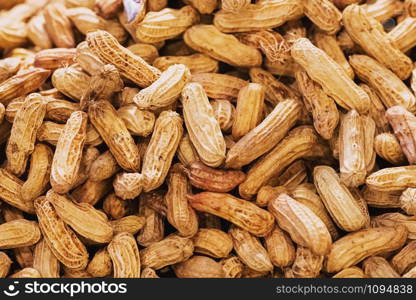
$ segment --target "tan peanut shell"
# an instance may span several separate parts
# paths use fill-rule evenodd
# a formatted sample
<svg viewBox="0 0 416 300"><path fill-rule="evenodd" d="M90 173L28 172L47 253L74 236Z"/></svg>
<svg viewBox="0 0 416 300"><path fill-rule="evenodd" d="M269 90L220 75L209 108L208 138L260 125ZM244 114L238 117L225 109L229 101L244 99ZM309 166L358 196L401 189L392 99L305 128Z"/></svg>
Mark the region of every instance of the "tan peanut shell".
<svg viewBox="0 0 416 300"><path fill-rule="evenodd" d="M227 278L241 278L242 276L244 266L242 262L240 261L238 257L232 255L228 257L221 260L220 263L222 266L224 273L224 277Z"/></svg>
<svg viewBox="0 0 416 300"><path fill-rule="evenodd" d="M124 232L116 235L109 244L107 248L113 264L114 278L140 278L140 273L141 267L139 250L136 241L132 235L128 233Z"/></svg>
<svg viewBox="0 0 416 300"><path fill-rule="evenodd" d="M233 243L231 237L226 233L220 230L212 228L200 228L196 234L192 239L194 244L194 252L210 256L216 258L223 258L229 255L233 248Z"/></svg>
<svg viewBox="0 0 416 300"><path fill-rule="evenodd" d="M228 132L232 128L234 121L236 111L234 106L230 101L226 100L211 100L210 103L214 111L214 115L216 119L219 123L222 132Z"/></svg>
<svg viewBox="0 0 416 300"><path fill-rule="evenodd" d="M391 262L392 266L396 269L399 274L402 274L408 271L416 265L416 258L414 254L415 252L416 243L415 241L411 241L396 254L392 257Z"/></svg>
<svg viewBox="0 0 416 300"><path fill-rule="evenodd" d="M18 219L7 222L0 225L0 249L10 249L33 245L37 243L41 237L41 233L37 222L23 219Z"/></svg>
<svg viewBox="0 0 416 300"><path fill-rule="evenodd" d="M260 188L264 185L274 176L278 175L283 172L283 170L293 162L307 155L313 146L317 144L318 137L313 129L307 126L300 126L290 131L286 137L270 152L257 161L248 171L246 179L239 187L239 193L244 198L250 198L258 192Z"/></svg>
<svg viewBox="0 0 416 300"><path fill-rule="evenodd" d="M21 197L23 201L27 202L32 201L43 194L46 190L50 179L50 175L53 156L53 153L51 148L44 144L36 144L33 152L31 156L29 171L27 179L23 184L21 188Z"/></svg>
<svg viewBox="0 0 416 300"><path fill-rule="evenodd" d="M149 109L154 110L168 106L174 103L179 97L183 88L191 79L191 74L188 68L182 64L176 64L171 66L165 71L161 75L153 84L146 88L141 90L133 99L134 103L141 109Z"/></svg>
<svg viewBox="0 0 416 300"><path fill-rule="evenodd" d="M39 271L40 275L44 278L60 278L60 264L49 247L46 241L43 239L37 243L35 247L34 254L33 267Z"/></svg>
<svg viewBox="0 0 416 300"><path fill-rule="evenodd" d="M114 191L117 196L123 199L132 199L140 195L144 188L146 184L146 177L139 173L118 173L113 182Z"/></svg>
<svg viewBox="0 0 416 300"><path fill-rule="evenodd" d="M271 233L265 237L265 246L269 255L270 259L272 263L275 267L283 268L292 265L295 259L295 248L293 243L290 237L283 231L279 227L275 227Z"/></svg>
<svg viewBox="0 0 416 300"><path fill-rule="evenodd" d="M58 140L52 163L51 172L51 184L54 191L61 194L67 193L72 188L76 181L80 167L87 131L87 115L85 112L77 111L72 113L65 126Z"/></svg>
<svg viewBox="0 0 416 300"><path fill-rule="evenodd" d="M173 166L168 179L168 190L165 196L165 201L167 209L167 219L170 224L177 229L180 236L191 237L197 233L198 229L198 219L196 213L189 203L188 204L187 194L191 192L191 188L188 181L179 164Z"/></svg>
<svg viewBox="0 0 416 300"><path fill-rule="evenodd" d="M142 22L138 24L136 31L136 36L139 41L146 43L153 43L171 39L179 35L192 25L198 21L199 17L197 11L191 6L185 6L177 10L176 9L166 8L160 11L156 12L147 13Z"/></svg>
<svg viewBox="0 0 416 300"><path fill-rule="evenodd" d="M51 3L45 7L44 11L45 25L46 30L49 36L53 42L57 47L64 48L73 48L75 45L75 41L74 34L72 30L72 25L69 19L65 13L66 10L64 5L60 3Z"/></svg>
<svg viewBox="0 0 416 300"><path fill-rule="evenodd" d="M94 256L90 261L86 269L88 273L92 276L97 278L106 277L111 275L113 270L113 264L109 253L107 249L106 248L102 248L102 249L96 252Z"/></svg>
<svg viewBox="0 0 416 300"><path fill-rule="evenodd" d="M359 44L363 48L365 52L372 56L382 64L394 72L399 78L403 80L409 77L412 69L412 64L410 58L405 55L398 49L393 46L384 32L375 27L378 22L371 19L361 6L353 4L347 7L343 12L343 23L348 33L355 43Z"/></svg>
<svg viewBox="0 0 416 300"><path fill-rule="evenodd" d="M161 241L165 237L164 219L162 215L150 207L146 204L150 199L155 198L159 200L163 199L164 195L159 192L148 192L150 193L145 193L140 196L139 209L138 215L145 218L144 226L140 230L137 239L138 243L142 246L147 247L154 243Z"/></svg>
<svg viewBox="0 0 416 300"><path fill-rule="evenodd" d="M221 10L215 15L214 22L215 26L224 32L238 32L255 31L265 29L270 29L281 25L290 20L298 19L302 14L302 2L297 0L294 1L278 0L276 1L262 1L258 3L248 5L237 12L225 10ZM253 20L250 22L246 22L246 20Z"/></svg>
<svg viewBox="0 0 416 300"><path fill-rule="evenodd" d="M381 254L395 250L403 246L407 237L407 229L403 226L399 225L395 227L379 227L367 229L363 229L347 235L334 242L330 252L327 257L325 264L326 271L331 273L340 271L356 264L369 256Z"/></svg>
<svg viewBox="0 0 416 300"><path fill-rule="evenodd" d="M0 278L6 278L7 274L8 275L12 261L5 252L1 251L0 254Z"/></svg>
<svg viewBox="0 0 416 300"><path fill-rule="evenodd" d="M103 139L109 148L109 149L118 163L122 168L128 171L138 171L140 164L140 159L138 150L131 135L121 118L117 114L116 110L114 108L108 101L100 100L89 105L88 113L89 119Z"/></svg>
<svg viewBox="0 0 416 300"><path fill-rule="evenodd" d="M295 200L286 194L281 194L275 199L269 202L268 209L275 217L279 225L279 227L288 232L294 242L308 248L317 255L324 255L328 253L332 242L331 236L326 226L319 217L314 214L308 207Z"/></svg>
<svg viewBox="0 0 416 300"><path fill-rule="evenodd" d="M25 212L32 214L34 213L34 209L33 202L28 201L24 201L21 195L21 191L23 183L21 180L5 169L0 168L0 199L12 206L17 208Z"/></svg>
<svg viewBox="0 0 416 300"><path fill-rule="evenodd" d="M232 226L229 231L229 235L231 236L233 243L235 251L242 262L252 269L256 271L263 272L267 272L272 271L273 267L272 263L266 250L262 245L258 239L247 231L236 226Z"/></svg>
<svg viewBox="0 0 416 300"><path fill-rule="evenodd" d="M274 217L267 211L258 207L254 204L248 201L237 198L230 194L207 192L203 192L198 194L188 196L188 200L193 208L199 211L206 212L222 218L238 226L256 236L265 236L272 230L274 223Z"/></svg>
<svg viewBox="0 0 416 300"><path fill-rule="evenodd" d="M182 101L184 118L186 127L191 141L199 155L202 162L211 167L217 167L222 164L225 158L225 154L226 150L224 138L218 122L215 118L214 113L202 85L195 83L189 83L184 88L182 92Z"/></svg>
<svg viewBox="0 0 416 300"><path fill-rule="evenodd" d="M161 70L161 71L165 71L171 66L177 64L182 64L186 66L192 74L218 72L219 68L219 62L212 58L207 55L199 53L195 53L197 54L178 56L163 56L156 58L153 62L153 66Z"/></svg>
<svg viewBox="0 0 416 300"><path fill-rule="evenodd" d="M342 14L337 8L332 1L328 0L302 0L301 2L303 5L304 14L321 30L330 34L334 34L341 29L341 24Z"/></svg>
<svg viewBox="0 0 416 300"><path fill-rule="evenodd" d="M216 26L210 25L195 25L187 30L184 35L184 40L187 45L193 49L209 56L215 59L234 66L243 67L251 67L260 66L262 62L262 57L260 51L252 47L246 45L238 41L238 39L232 35L221 32ZM227 44L227 48L223 46Z"/></svg>
<svg viewBox="0 0 416 300"><path fill-rule="evenodd" d="M366 278L366 276L363 271L363 270L358 267L354 266L352 267L346 268L342 270L335 274L332 278Z"/></svg>
<svg viewBox="0 0 416 300"><path fill-rule="evenodd" d="M416 187L416 177L414 173L416 169L416 166L404 166L400 167L385 168L375 172L368 176L366 180L366 183L369 188L381 192L389 192L402 191L410 187Z"/></svg>
<svg viewBox="0 0 416 300"><path fill-rule="evenodd" d="M147 87L160 77L160 71L146 63L143 59L135 55L130 51L122 46L111 34L105 31L99 30L97 31L88 33L86 39L89 47L93 54L97 55L103 62L113 64L119 71L121 75L137 84L139 87Z"/></svg>
<svg viewBox="0 0 416 300"><path fill-rule="evenodd" d="M128 232L134 235L135 234L145 225L145 218L140 216L132 215L115 220L111 221L110 222L110 223L113 229L114 234L120 233L123 232Z"/></svg>
<svg viewBox="0 0 416 300"><path fill-rule="evenodd" d="M226 161L226 166L230 168L238 168L247 164L269 151L285 137L288 132L297 120L300 114L300 104L295 100L287 100L278 104L268 116L256 127L249 132L242 138L228 151Z"/></svg>
<svg viewBox="0 0 416 300"><path fill-rule="evenodd" d="M109 178L116 174L117 172L120 168L117 162L114 157L111 153L110 151L107 151L103 153L92 163L89 173L89 179L93 181L97 181L98 182Z"/></svg>
<svg viewBox="0 0 416 300"><path fill-rule="evenodd" d="M300 246L296 249L296 257L293 264L291 268L295 278L317 278L320 272L323 267L324 256L314 254L310 249Z"/></svg>
<svg viewBox="0 0 416 300"><path fill-rule="evenodd" d="M403 81L392 72L370 57L363 55L353 55L348 59L358 77L372 87L380 98L385 106L388 108L398 105L410 110L414 110L415 102L415 97L407 86L403 82Z"/></svg>
<svg viewBox="0 0 416 300"><path fill-rule="evenodd" d="M193 162L188 168L184 168L185 173L188 177L192 185L203 190L207 191L224 193L233 190L237 186L244 181L245 177L244 173L240 171L230 170L219 170L205 166L202 162Z"/></svg>
<svg viewBox="0 0 416 300"><path fill-rule="evenodd" d="M190 239L184 238L174 234L173 234L158 242L154 243L141 251L141 263L144 268L149 267L155 270L159 270L166 266L185 261L192 255L194 248L192 241Z"/></svg>
<svg viewBox="0 0 416 300"><path fill-rule="evenodd" d="M51 202L45 197L40 197L35 200L35 208L41 230L46 242L57 259L64 265L72 269L82 269L86 267L88 262L88 253L84 245L75 234L75 232L70 229L58 215Z"/></svg>
<svg viewBox="0 0 416 300"><path fill-rule="evenodd" d="M46 198L52 204L58 216L67 224L78 233L89 240L99 243L105 243L110 241L113 234L113 230L105 214L97 210L91 205L87 203L77 203L65 196L60 195L53 191L48 191Z"/></svg>
<svg viewBox="0 0 416 300"><path fill-rule="evenodd" d="M264 101L265 95L265 89L262 85L255 83L251 83L241 89L238 96L236 108L236 111L232 128L232 133L233 137L237 140L247 134L251 130L257 126L261 121L263 110Z"/></svg>
<svg viewBox="0 0 416 300"><path fill-rule="evenodd" d="M408 231L408 239L416 239L416 216L408 216L403 214L399 212L393 212L391 213L386 213L375 216L371 219L371 226L376 227L378 226L393 227L400 225L402 225L406 227Z"/></svg>
<svg viewBox="0 0 416 300"><path fill-rule="evenodd" d="M35 93L28 96L17 113L14 121L6 149L7 163L7 169L17 176L21 176L25 171L29 155L34 151L34 147L37 131L41 125L46 112L46 103L41 95Z"/></svg>
<svg viewBox="0 0 416 300"><path fill-rule="evenodd" d="M368 96L358 85L354 83L341 66L322 50L316 47L307 38L300 38L294 42L291 51L292 56L305 70L312 79L322 86L325 93L326 93L336 101L338 105L348 110L353 109L357 110L360 113L365 113L369 110L370 101Z"/></svg>
<svg viewBox="0 0 416 300"><path fill-rule="evenodd" d="M377 154L382 158L394 165L400 165L405 164L406 158L400 145L399 141L394 134L388 132L384 133L381 133L376 136L374 142L374 148Z"/></svg>
<svg viewBox="0 0 416 300"><path fill-rule="evenodd" d="M155 123L155 127L144 157L142 171L146 183L144 187L144 191L147 192L157 188L162 184L166 177L179 144L183 134L182 118L175 112L171 111L164 111L159 116Z"/></svg>
<svg viewBox="0 0 416 300"><path fill-rule="evenodd" d="M204 256L198 256L196 255L185 261L175 265L173 268L177 277L180 278L224 278L224 272L221 264L217 262L211 258Z"/></svg>
<svg viewBox="0 0 416 300"><path fill-rule="evenodd" d="M53 72L52 77L52 83L55 88L60 92L65 95L74 100L80 101L85 93L88 89L90 85L91 77L87 74L81 70L71 66L57 69Z"/></svg>
<svg viewBox="0 0 416 300"><path fill-rule="evenodd" d="M404 210L407 214L412 215L416 215L416 189L414 188L408 188L402 192L399 199L399 203L402 210Z"/></svg>
<svg viewBox="0 0 416 300"><path fill-rule="evenodd" d="M363 263L363 268L366 275L370 278L399 278L400 276L393 268L385 258L378 256L374 256L367 258Z"/></svg>

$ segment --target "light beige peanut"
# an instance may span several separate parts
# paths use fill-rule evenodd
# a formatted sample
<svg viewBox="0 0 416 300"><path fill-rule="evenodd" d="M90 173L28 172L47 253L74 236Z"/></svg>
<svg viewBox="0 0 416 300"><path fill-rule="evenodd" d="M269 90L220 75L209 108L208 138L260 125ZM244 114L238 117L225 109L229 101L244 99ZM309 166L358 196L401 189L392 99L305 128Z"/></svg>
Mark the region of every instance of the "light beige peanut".
<svg viewBox="0 0 416 300"><path fill-rule="evenodd" d="M45 118L59 123L66 123L69 118L71 114L79 109L79 104L75 103L65 100L54 98L48 98L47 101L46 111L46 115Z"/></svg>
<svg viewBox="0 0 416 300"><path fill-rule="evenodd" d="M39 271L40 275L44 278L60 278L60 264L49 247L46 241L43 239L37 243L35 247L34 254L33 267Z"/></svg>
<svg viewBox="0 0 416 300"><path fill-rule="evenodd" d="M118 116L116 111L112 105L108 101L100 100L89 105L88 111L89 119L101 136L109 148L110 151L120 166L127 171L138 171L140 164L140 159L138 150L132 137L122 119Z"/></svg>
<svg viewBox="0 0 416 300"><path fill-rule="evenodd" d="M288 232L294 242L311 249L311 251L317 255L324 255L328 253L330 249L332 241L331 236L326 226L319 217L314 214L308 207L295 200L286 194L281 194L275 199L269 202L268 208L275 217L279 225L279 227Z"/></svg>
<svg viewBox="0 0 416 300"><path fill-rule="evenodd" d="M302 126L291 130L285 138L270 152L257 161L248 171L246 179L239 187L239 193L244 198L250 198L258 192L260 188L264 185L274 176L276 176L283 172L283 170L293 162L307 155L312 147L317 144L318 137L312 127Z"/></svg>
<svg viewBox="0 0 416 300"><path fill-rule="evenodd" d="M272 230L274 223L274 218L269 212L248 201L237 198L230 194L207 192L203 192L198 194L188 196L188 200L193 208L199 211L206 212L222 218L238 226L256 236L265 236Z"/></svg>
<svg viewBox="0 0 416 300"><path fill-rule="evenodd" d="M113 64L119 71L122 76L132 81L141 87L147 87L160 77L160 71L146 63L143 59L135 55L130 51L122 46L111 34L105 31L99 30L97 31L88 33L86 39L89 47L93 54L97 55L105 63Z"/></svg>
<svg viewBox="0 0 416 300"><path fill-rule="evenodd" d="M330 252L327 257L325 264L326 271L331 273L340 271L354 265L359 262L368 257L385 253L398 249L405 243L407 236L407 229L403 226L399 225L395 227L379 227L367 229L363 229L354 233L350 233L336 241L333 245Z"/></svg>
<svg viewBox="0 0 416 300"><path fill-rule="evenodd" d="M233 125L236 112L234 105L229 101L227 100L211 100L210 103L213 109L215 118L219 123L222 132L226 132L230 131Z"/></svg>
<svg viewBox="0 0 416 300"><path fill-rule="evenodd" d="M341 47L337 41L336 36L332 35L316 30L313 36L313 40L317 47L323 50L341 66L350 78L354 79L354 71L346 58L344 53L341 48Z"/></svg>
<svg viewBox="0 0 416 300"><path fill-rule="evenodd" d="M0 231L1 235L0 242L0 249L10 249L33 245L37 243L41 237L41 233L37 222L33 221L29 221L24 219L17 219L12 221L6 222L0 225Z"/></svg>
<svg viewBox="0 0 416 300"><path fill-rule="evenodd" d="M20 59L12 57L8 58L5 58L0 60L0 83L4 82L6 80L17 73L20 67Z"/></svg>
<svg viewBox="0 0 416 300"><path fill-rule="evenodd" d="M412 215L416 215L416 189L414 188L406 188L408 189L404 190L402 194L400 195L399 202L401 209L405 211L407 214Z"/></svg>
<svg viewBox="0 0 416 300"><path fill-rule="evenodd" d="M89 240L99 243L105 243L110 241L113 234L113 230L105 214L97 210L91 205L87 203L77 203L65 196L60 195L53 191L49 191L46 196L47 200L52 204L58 216L76 232Z"/></svg>
<svg viewBox="0 0 416 300"><path fill-rule="evenodd" d="M398 49L405 53L415 46L416 46L415 32L416 30L416 18L412 17L405 17L403 21L402 21L396 26L388 33L388 37L394 46Z"/></svg>
<svg viewBox="0 0 416 300"><path fill-rule="evenodd" d="M155 82L148 87L140 91L133 99L134 103L141 109L149 109L154 110L168 106L174 103L179 97L184 86L190 81L191 77L189 69L184 64L176 64L171 66L165 71L161 75Z"/></svg>
<svg viewBox="0 0 416 300"><path fill-rule="evenodd" d="M416 278L416 269L415 267L413 268L407 272L408 273L403 274L402 278Z"/></svg>
<svg viewBox="0 0 416 300"><path fill-rule="evenodd" d="M342 183L349 187L356 187L361 185L365 182L366 174L366 163L365 152L366 147L365 143L367 140L365 135L363 118L353 109L341 118L341 122L339 131L340 147L339 157L340 165L340 178Z"/></svg>
<svg viewBox="0 0 416 300"><path fill-rule="evenodd" d="M158 12L147 13L144 19L138 26L136 30L136 36L139 41L146 43L153 43L162 41L173 38L181 34L189 27L196 23L199 18L197 11L191 6L185 6L180 9L176 9L166 8Z"/></svg>
<svg viewBox="0 0 416 300"><path fill-rule="evenodd" d="M331 278L366 278L366 277L362 269L358 268L360 267L353 266L353 267L346 268L340 271Z"/></svg>
<svg viewBox="0 0 416 300"><path fill-rule="evenodd" d="M71 49L61 48L54 48L52 49L48 49L37 52L34 59L34 66L37 67L52 70L64 67L71 64L75 63L76 49L72 48Z"/></svg>
<svg viewBox="0 0 416 300"><path fill-rule="evenodd" d="M191 81L199 83L203 86L204 90L209 98L218 99L232 100L237 97L239 92L241 88L248 84L248 82L237 77L225 74L211 73L200 73L192 75Z"/></svg>
<svg viewBox="0 0 416 300"><path fill-rule="evenodd" d="M12 261L5 252L1 251L0 254L0 278L6 278L7 274L8 275Z"/></svg>
<svg viewBox="0 0 416 300"><path fill-rule="evenodd" d="M295 248L293 243L289 236L283 231L279 227L275 227L271 233L265 237L265 246L269 255L270 259L272 263L275 267L283 268L292 265L295 259Z"/></svg>
<svg viewBox="0 0 416 300"><path fill-rule="evenodd" d="M159 54L158 49L154 46L150 44L140 43L136 43L126 48L129 50L134 54L141 57L149 64L153 64L155 60L159 58ZM164 69L162 70L159 66L155 65L153 65L157 68L162 71L164 71Z"/></svg>
<svg viewBox="0 0 416 300"><path fill-rule="evenodd" d="M303 0L301 2L303 6L304 14L321 30L330 34L334 34L339 31L341 27L341 23L342 15L335 5L329 0Z"/></svg>
<svg viewBox="0 0 416 300"><path fill-rule="evenodd" d="M127 105L118 109L117 112L118 116L123 120L127 128L132 135L145 137L151 134L153 130L155 122L155 116L152 112L144 110L139 109L136 105Z"/></svg>
<svg viewBox="0 0 416 300"><path fill-rule="evenodd" d="M356 231L364 227L366 221L366 217L361 210L359 205L356 200L346 186L341 181L334 169L327 166L319 166L314 168L314 181L318 192L325 206L336 224L342 229L346 231Z"/></svg>
<svg viewBox="0 0 416 300"><path fill-rule="evenodd" d="M0 171L0 199L10 205L30 214L34 214L34 207L32 202L28 201L24 201L21 195L21 191L23 183L20 179L16 177L5 169L1 168Z"/></svg>
<svg viewBox="0 0 416 300"><path fill-rule="evenodd" d="M89 173L89 179L92 181L98 181L96 182L102 181L111 177L115 174L117 173L120 168L111 152L107 151L103 153L92 163Z"/></svg>
<svg viewBox="0 0 416 300"><path fill-rule="evenodd" d="M36 134L43 121L46 111L46 102L42 96L34 92L27 97L16 115L6 149L7 163L7 169L17 176L24 174L29 156L34 150L34 146L36 138Z"/></svg>
<svg viewBox="0 0 416 300"><path fill-rule="evenodd" d="M188 202L187 194L191 192L191 187L185 175L182 170L182 166L178 164L172 167L168 180L168 190L165 196L165 201L167 208L167 219L170 224L178 230L178 234L185 237L191 237L195 235L198 230L198 219L194 210Z"/></svg>
<svg viewBox="0 0 416 300"><path fill-rule="evenodd" d="M197 53L192 55L184 56L163 56L156 58L153 62L153 66L161 70L161 71L165 71L171 66L177 64L182 64L188 67L189 71L193 74L203 73L218 72L219 68L219 62L216 60L204 54Z"/></svg>
<svg viewBox="0 0 416 300"><path fill-rule="evenodd" d="M75 232L70 229L58 215L51 202L45 197L40 197L35 200L35 208L41 230L47 244L54 255L62 264L71 269L83 269L87 266L88 260L88 253L85 247L76 235Z"/></svg>
<svg viewBox="0 0 416 300"><path fill-rule="evenodd" d="M118 173L113 182L114 191L117 196L123 199L132 199L138 196L143 190L146 184L146 177L139 173Z"/></svg>
<svg viewBox="0 0 416 300"><path fill-rule="evenodd" d="M21 96L25 96L30 93L36 91L46 80L50 76L50 71L45 69L37 68L31 68L18 73L15 75L0 83L0 98L2 104L6 105L13 99Z"/></svg>
<svg viewBox="0 0 416 300"><path fill-rule="evenodd" d="M29 171L27 179L23 184L21 188L21 197L23 201L28 202L32 201L44 193L47 189L48 184L50 179L50 175L53 156L53 152L51 148L44 144L36 144L33 152L31 156Z"/></svg>
<svg viewBox="0 0 416 300"><path fill-rule="evenodd" d="M339 123L339 113L334 100L325 93L320 85L313 81L305 71L298 71L295 75L299 89L303 97L305 105L312 114L314 121L314 126L317 132L325 139L330 139L333 135Z"/></svg>
<svg viewBox="0 0 416 300"><path fill-rule="evenodd" d="M40 272L37 270L33 268L25 268L13 274L8 278L40 278L41 276Z"/></svg>
<svg viewBox="0 0 416 300"><path fill-rule="evenodd" d="M416 239L416 216L408 216L398 212L394 213L386 213L376 216L372 217L371 221L371 225L374 227L383 226L388 227L392 227L402 225L406 227L408 231L408 239Z"/></svg>
<svg viewBox="0 0 416 300"><path fill-rule="evenodd" d="M311 78L313 80L320 84L325 92L336 101L338 105L348 110L353 109L357 110L360 113L365 113L369 110L370 101L368 95L348 77L343 68L322 50L316 47L306 38L300 38L294 42L291 51L292 56L305 70Z"/></svg>
<svg viewBox="0 0 416 300"><path fill-rule="evenodd" d="M366 275L370 278L397 278L401 277L399 275L393 268L385 258L378 256L374 256L367 258L363 263L363 268Z"/></svg>
<svg viewBox="0 0 416 300"><path fill-rule="evenodd" d="M257 126L261 121L263 111L263 107L265 95L265 89L262 85L255 83L251 83L246 86L240 90L237 101L236 111L232 128L232 133L233 137L237 140L247 134L251 130Z"/></svg>
<svg viewBox="0 0 416 300"><path fill-rule="evenodd" d="M242 166L246 165L270 150L284 138L290 129L296 122L300 114L300 104L295 100L291 100L289 99L278 104L270 114L256 127L249 132L242 138L228 151L226 161L226 166L230 168L239 168Z"/></svg>
<svg viewBox="0 0 416 300"><path fill-rule="evenodd" d="M371 189L381 192L389 192L402 191L410 187L416 187L416 178L414 175L414 171L416 170L416 166L403 166L399 167L385 168L373 173L367 177L366 182L367 186Z"/></svg>
<svg viewBox="0 0 416 300"><path fill-rule="evenodd" d="M199 256L195 255L189 259L176 265L173 267L176 275L179 278L224 278L224 272L221 264L217 262L211 258L203 256Z"/></svg>
<svg viewBox="0 0 416 300"><path fill-rule="evenodd" d="M86 269L88 273L92 276L97 278L106 277L111 275L113 270L113 266L111 258L109 253L106 248L103 248L96 252L94 256L90 261Z"/></svg>
<svg viewBox="0 0 416 300"><path fill-rule="evenodd" d="M51 177L50 177L52 188L55 192L62 194L66 193L71 190L76 181L80 167L87 131L87 115L85 112L77 111L72 113L65 126L58 140L53 158L51 169Z"/></svg>
<svg viewBox="0 0 416 300"><path fill-rule="evenodd" d="M194 244L194 252L210 256L216 258L224 258L229 255L233 248L233 243L231 237L226 233L220 230L212 228L200 228L196 234L192 239Z"/></svg>
<svg viewBox="0 0 416 300"><path fill-rule="evenodd" d="M413 0L405 0L405 8L408 14L412 17L416 17L416 2Z"/></svg>
<svg viewBox="0 0 416 300"><path fill-rule="evenodd" d="M241 278L242 276L243 271L244 267L243 263L240 261L238 257L234 256L230 256L226 258L225 258L220 261L220 263L222 266L224 273L224 277L227 278Z"/></svg>
<svg viewBox="0 0 416 300"><path fill-rule="evenodd" d="M145 218L140 216L132 215L115 220L109 222L113 228L114 235L115 234L123 232L128 232L134 235L135 234L145 225Z"/></svg>
<svg viewBox="0 0 416 300"><path fill-rule="evenodd" d="M239 10L236 14L234 11L221 10L216 14L213 22L218 29L224 32L240 32L253 31L265 29L270 29L281 25L290 20L298 19L302 14L302 6L301 1L272 0L274 1L262 1L258 3L248 5L243 9ZM250 22L246 22L246 20L253 20Z"/></svg>
<svg viewBox="0 0 416 300"><path fill-rule="evenodd" d="M45 28L50 38L57 47L64 48L73 48L75 45L75 40L71 22L65 14L66 9L64 5L60 3L51 3L45 7L44 12L45 24Z"/></svg>
<svg viewBox="0 0 416 300"><path fill-rule="evenodd" d="M192 256L194 248L192 241L190 239L184 238L174 234L173 234L158 242L154 243L141 251L141 263L143 267L149 267L155 270L163 269L163 267L171 265L185 261Z"/></svg>
<svg viewBox="0 0 416 300"><path fill-rule="evenodd" d="M303 183L307 178L307 171L305 162L302 160L297 160L286 168L286 170L279 176L273 179L269 182L271 185L282 186L286 188L291 191L293 190Z"/></svg>
<svg viewBox="0 0 416 300"><path fill-rule="evenodd" d="M404 247L395 255L392 257L391 262L392 266L396 269L399 274L402 274L408 271L416 265L416 258L414 253L415 253L416 241L412 241L409 243Z"/></svg>
<svg viewBox="0 0 416 300"><path fill-rule="evenodd" d="M399 141L394 134L388 132L384 133L381 133L376 136L374 142L374 148L377 154L382 158L394 165L400 165L405 164L406 160L406 156L405 156L401 147Z"/></svg>
<svg viewBox="0 0 416 300"><path fill-rule="evenodd" d="M69 67L60 68L55 70L52 76L52 82L53 86L57 89L63 94L71 98L71 99L80 101L85 93L88 89L90 81L90 76L83 71L73 67L69 66Z"/></svg>
<svg viewBox="0 0 416 300"><path fill-rule="evenodd" d="M232 226L229 231L229 235L231 236L233 243L235 251L242 262L252 269L261 272L268 272L272 271L273 267L272 263L266 250L262 245L258 239L247 231L236 226Z"/></svg>
<svg viewBox="0 0 416 300"><path fill-rule="evenodd" d="M86 41L79 43L76 48L76 61L82 68L82 69L90 75L93 75L98 73L101 71L105 64L101 61L99 57L94 54L93 54Z"/></svg>
<svg viewBox="0 0 416 300"><path fill-rule="evenodd" d="M296 257L293 264L291 268L295 278L317 278L320 272L323 267L324 256L317 255L313 253L310 249L300 246L296 249Z"/></svg>
<svg viewBox="0 0 416 300"><path fill-rule="evenodd" d="M108 19L115 16L119 10L120 10L122 5L122 1L118 0L96 0L95 3L94 8L93 8L96 13L104 18Z"/></svg>
<svg viewBox="0 0 416 300"><path fill-rule="evenodd" d="M109 244L107 248L109 255L113 264L114 278L140 278L140 270L141 266L140 259L140 255L138 247L136 241L132 235L126 232L115 235Z"/></svg>
<svg viewBox="0 0 416 300"><path fill-rule="evenodd" d="M290 192L290 195L297 201L303 204L309 208L313 212L323 221L331 235L332 239L335 240L339 237L339 233L337 228L324 205L322 200L316 192L309 188L301 185L300 185Z"/></svg>
<svg viewBox="0 0 416 300"><path fill-rule="evenodd" d="M219 170L211 168L206 166L200 162L193 162L188 168L184 168L185 173L188 177L192 185L198 188L202 189L206 191L217 192L221 193L229 192L243 182L245 178L245 174L241 171L229 170Z"/></svg>
<svg viewBox="0 0 416 300"><path fill-rule="evenodd" d="M209 56L215 59L234 66L243 67L251 67L260 66L262 62L262 57L260 51L252 47L246 45L238 41L238 39L232 35L224 33L217 29L217 27L212 25L195 25L187 30L184 35L184 40L187 45L193 49Z"/></svg>
<svg viewBox="0 0 416 300"><path fill-rule="evenodd" d="M195 83L188 83L182 91L182 101L184 118L189 137L196 150L197 151L202 162L211 167L217 167L222 164L225 158L225 154L226 150L224 138L218 122L215 118L214 113L202 85Z"/></svg>
<svg viewBox="0 0 416 300"><path fill-rule="evenodd" d="M185 134L182 138L179 144L177 151L177 156L180 161L183 165L188 167L189 166L193 163L199 161L199 158L197 153L189 137L189 135Z"/></svg>
<svg viewBox="0 0 416 300"><path fill-rule="evenodd" d="M412 61L398 49L393 46L385 33L376 27L378 22L371 19L371 18L361 6L353 4L347 7L343 12L343 22L346 29L351 38L364 49L364 51L375 58L375 59L395 73L399 78L403 80L409 77L412 69Z"/></svg>
<svg viewBox="0 0 416 300"><path fill-rule="evenodd" d="M233 12L235 13L240 11L248 7L251 2L252 1L246 0L221 0L221 7L224 11L229 12Z"/></svg>
<svg viewBox="0 0 416 300"><path fill-rule="evenodd" d="M362 191L362 195L368 205L372 207L387 208L399 208L400 206L400 198L402 191L384 192L376 191L371 189L367 187L366 185Z"/></svg>
<svg viewBox="0 0 416 300"><path fill-rule="evenodd" d="M99 150L97 148L93 147L84 147L84 148L81 161L80 166L78 173L78 177L76 181L75 180L74 188L76 188L83 184L87 181L89 177L89 173L92 163L97 159L100 154Z"/></svg>
<svg viewBox="0 0 416 300"><path fill-rule="evenodd" d="M259 206L262 207L267 207L268 203L272 200L274 199L281 194L286 193L284 194L288 193L288 189L282 186L278 186L274 187L269 185L264 185L266 186L261 187L256 197L255 203Z"/></svg>
<svg viewBox="0 0 416 300"><path fill-rule="evenodd" d="M172 111L165 111L161 113L156 121L154 130L149 144L144 157L142 171L146 183L144 187L144 191L147 192L157 188L162 184L166 177L179 144L183 134L183 126L182 128L183 121L177 113Z"/></svg>
<svg viewBox="0 0 416 300"><path fill-rule="evenodd" d="M415 97L410 90L394 73L390 71L375 60L365 55L352 55L349 59L350 63L358 77L372 87L380 98L385 106L388 108L398 105L410 110L414 110L415 102Z"/></svg>

